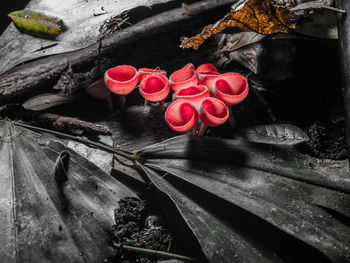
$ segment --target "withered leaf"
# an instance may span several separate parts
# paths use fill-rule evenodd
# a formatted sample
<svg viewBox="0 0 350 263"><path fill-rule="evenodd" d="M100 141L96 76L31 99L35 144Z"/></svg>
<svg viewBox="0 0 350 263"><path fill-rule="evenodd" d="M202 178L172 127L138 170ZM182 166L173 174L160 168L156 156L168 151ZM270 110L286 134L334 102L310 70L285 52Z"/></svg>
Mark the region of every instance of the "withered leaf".
<svg viewBox="0 0 350 263"><path fill-rule="evenodd" d="M190 38L186 37L182 37L181 48L193 48L197 50L202 43L212 35L222 32L225 28L236 27L245 31L253 31L265 35L269 35L296 28L288 7L284 8L276 7L271 0L247 0L243 6L237 4L238 7L233 7L232 11L215 24L207 25L199 35Z"/></svg>

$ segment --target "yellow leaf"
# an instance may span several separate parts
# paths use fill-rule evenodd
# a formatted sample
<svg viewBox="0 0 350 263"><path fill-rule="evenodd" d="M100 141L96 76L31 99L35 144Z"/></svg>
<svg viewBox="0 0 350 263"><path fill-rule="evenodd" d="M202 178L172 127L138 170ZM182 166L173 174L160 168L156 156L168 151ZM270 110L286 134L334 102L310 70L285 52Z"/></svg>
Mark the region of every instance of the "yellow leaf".
<svg viewBox="0 0 350 263"><path fill-rule="evenodd" d="M232 27L236 27L245 31L253 31L262 34L268 35L278 33L290 29L294 29L295 25L288 7L284 8L278 7L274 5L272 0L247 0L243 7L238 10L233 10L222 19L215 24L206 26L203 30L201 34L190 38L186 37L181 38L182 43L181 48L193 48L197 50L202 43L212 35L222 32L225 28Z"/></svg>

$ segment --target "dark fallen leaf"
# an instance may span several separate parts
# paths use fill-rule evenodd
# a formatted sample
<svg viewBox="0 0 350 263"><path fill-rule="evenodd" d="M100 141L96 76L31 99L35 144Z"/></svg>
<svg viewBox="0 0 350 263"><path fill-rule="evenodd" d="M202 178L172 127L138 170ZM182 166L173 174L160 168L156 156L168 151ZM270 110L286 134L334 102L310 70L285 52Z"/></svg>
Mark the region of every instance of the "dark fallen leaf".
<svg viewBox="0 0 350 263"><path fill-rule="evenodd" d="M303 11L307 11L308 12L318 9L325 9L330 10L336 12L342 13L346 13L345 10L333 7L334 6L331 6L333 2L332 0L316 0L314 1L309 1L302 3L299 4L295 6L290 9L291 12L296 13Z"/></svg>
<svg viewBox="0 0 350 263"><path fill-rule="evenodd" d="M108 128L112 131L113 143L114 147L119 148L126 149L133 152L145 147L174 136L176 133L172 131L164 121L164 112L158 108L150 106L132 106L125 109L127 110L114 119L108 122ZM125 165L124 162L128 163L125 159L118 157L114 165L114 169L119 172L125 173L137 180L144 182L144 180L136 170Z"/></svg>
<svg viewBox="0 0 350 263"><path fill-rule="evenodd" d="M243 138L247 141L251 142L269 144L294 145L302 143L308 141L309 137L299 128L289 124L271 124L269 125L260 125L239 129L237 132L238 135Z"/></svg>
<svg viewBox="0 0 350 263"><path fill-rule="evenodd" d="M50 16L43 13L26 9L28 10L21 10L12 12L8 15L14 22L19 29L26 33L36 36L44 38L54 39L61 33L63 25L63 21L59 18Z"/></svg>
<svg viewBox="0 0 350 263"><path fill-rule="evenodd" d="M30 2L26 8L33 10L40 10L46 13L50 13L54 11L55 15L64 19L64 24L67 29L56 37L57 45L42 49L42 47L46 47L52 45L52 40L37 38L20 32L12 22L0 37L0 70L0 74L21 63L45 56L78 50L96 44L100 37L99 27L107 20L128 10L141 6L151 6L155 4L164 3L170 0L145 0L123 1L117 3L113 0L93 1L71 0L69 3L70 8L60 0L36 0ZM102 5L106 14L94 16L94 10L101 10Z"/></svg>
<svg viewBox="0 0 350 263"><path fill-rule="evenodd" d="M220 52L231 52L245 46L262 41L268 36L253 32L240 32L230 35L229 36L230 39L226 39L227 44L226 45Z"/></svg>
<svg viewBox="0 0 350 263"><path fill-rule="evenodd" d="M200 11L199 9L191 7L192 6L185 4L187 3L182 3L182 7L185 13L189 15L197 15Z"/></svg>
<svg viewBox="0 0 350 263"><path fill-rule="evenodd" d="M102 262L107 258L114 255L114 250L110 240L110 232L114 223L114 210L118 205L119 200L128 196L135 197L133 192L74 151L70 150L70 159L67 174L68 180L59 188L52 174L54 165L58 155L67 149L63 144L52 141L48 144L40 145L37 142L40 135L27 129L1 122L0 129L1 142L0 155L0 166L2 173L0 180L0 248L0 262Z"/></svg>
<svg viewBox="0 0 350 263"><path fill-rule="evenodd" d="M321 13L319 12L315 12L307 18L301 20L298 26L295 31L302 34L307 36L320 38L331 39L338 39L337 20L336 13L329 11L325 11Z"/></svg>
<svg viewBox="0 0 350 263"><path fill-rule="evenodd" d="M60 95L59 94L45 93L46 94L42 94L33 97L24 102L22 106L26 109L30 110L39 111L43 110L60 105L71 102L76 99L76 97Z"/></svg>
<svg viewBox="0 0 350 263"><path fill-rule="evenodd" d="M316 159L298 153L293 147L287 146L258 144L235 140L225 140L217 138L201 138L190 136L178 136L145 148L137 153L144 162L140 165L151 182L173 202L187 224L197 238L209 262L298 262L314 260L318 262L346 262L350 256L350 179L348 174L346 161L333 161ZM155 171L168 172L167 176L162 176Z"/></svg>

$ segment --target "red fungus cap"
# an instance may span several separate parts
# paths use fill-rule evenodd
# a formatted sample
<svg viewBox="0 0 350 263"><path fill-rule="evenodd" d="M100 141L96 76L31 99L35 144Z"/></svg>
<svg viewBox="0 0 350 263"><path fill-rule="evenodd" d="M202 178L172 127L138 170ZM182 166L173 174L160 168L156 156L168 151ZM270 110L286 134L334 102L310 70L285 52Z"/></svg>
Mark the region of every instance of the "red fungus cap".
<svg viewBox="0 0 350 263"><path fill-rule="evenodd" d="M169 80L170 86L172 89L172 90L176 92L177 90L198 84L198 77L195 70L189 69L182 69L177 71L176 71L170 76Z"/></svg>
<svg viewBox="0 0 350 263"><path fill-rule="evenodd" d="M166 77L167 75L166 71L158 69L142 68L141 69L140 68L138 72L139 78L139 83L141 83L143 79L151 74L155 73L156 74L160 74Z"/></svg>
<svg viewBox="0 0 350 263"><path fill-rule="evenodd" d="M110 91L119 95L124 95L128 94L136 87L138 80L138 75L137 71L134 67L126 65L121 65L110 69L105 72L104 79L106 85Z"/></svg>
<svg viewBox="0 0 350 263"><path fill-rule="evenodd" d="M243 101L247 97L249 89L247 80L242 76L236 73L225 73L215 79L213 86L214 88L214 93L217 98L224 102L228 105L235 105Z"/></svg>
<svg viewBox="0 0 350 263"><path fill-rule="evenodd" d="M140 85L140 93L142 97L149 101L155 102L162 101L167 97L170 91L170 87L168 83L168 79L164 76L160 74L153 74L148 77L143 79L143 80Z"/></svg>
<svg viewBox="0 0 350 263"><path fill-rule="evenodd" d="M92 96L99 99L105 99L110 97L111 96L110 91L106 86L103 78L99 80L98 80L90 85L89 86L86 90Z"/></svg>
<svg viewBox="0 0 350 263"><path fill-rule="evenodd" d="M189 63L182 68L184 69L190 69L195 71L195 68L193 64L191 63Z"/></svg>
<svg viewBox="0 0 350 263"><path fill-rule="evenodd" d="M218 71L214 65L210 63L206 63L208 64L203 64L198 67L196 71L198 73L196 74L211 72L218 72Z"/></svg>
<svg viewBox="0 0 350 263"><path fill-rule="evenodd" d="M203 85L195 85L197 86L192 86L176 91L173 96L173 100L175 101L180 99L184 99L189 101L194 104L194 106L198 109L200 101L203 99L210 96L210 93L207 87Z"/></svg>
<svg viewBox="0 0 350 263"><path fill-rule="evenodd" d="M211 95L214 95L214 88L213 86L215 79L221 74L217 72L208 72L206 73L200 73L198 76L199 80L199 84L207 86L209 90Z"/></svg>
<svg viewBox="0 0 350 263"><path fill-rule="evenodd" d="M199 109L199 116L203 124L210 127L214 127L222 124L227 120L229 116L229 112L227 106L221 101L217 99L212 97L209 97L204 99L200 102Z"/></svg>
<svg viewBox="0 0 350 263"><path fill-rule="evenodd" d="M172 129L178 132L184 132L189 131L195 128L196 128L198 120L198 113L196 109L193 104L188 101L184 100L178 100L174 102L173 102L168 108L165 114L165 118L167 123L170 127Z"/></svg>

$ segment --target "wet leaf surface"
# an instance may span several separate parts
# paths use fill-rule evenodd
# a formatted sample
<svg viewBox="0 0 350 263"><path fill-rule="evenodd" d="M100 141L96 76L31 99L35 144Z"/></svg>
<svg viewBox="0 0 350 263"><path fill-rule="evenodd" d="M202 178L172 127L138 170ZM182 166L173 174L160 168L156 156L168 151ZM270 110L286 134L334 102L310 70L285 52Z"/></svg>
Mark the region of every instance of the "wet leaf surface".
<svg viewBox="0 0 350 263"><path fill-rule="evenodd" d="M308 142L309 138L302 130L295 126L288 124L269 124L267 125L260 125L244 128L237 131L238 134L247 141L251 142L269 144L294 145L304 142Z"/></svg>
<svg viewBox="0 0 350 263"><path fill-rule="evenodd" d="M38 10L50 14L63 20L67 29L55 38L55 40L42 39L23 33L17 29L14 24L10 24L0 37L0 59L2 62L0 66L0 74L17 65L26 61L45 56L82 49L96 43L100 36L99 28L107 19L115 16L127 10L135 8L139 6L151 6L158 3L163 3L166 1L153 0L119 1L116 4L115 0L93 1L89 1L73 0L69 2L70 9L59 0L32 0L25 9Z"/></svg>
<svg viewBox="0 0 350 263"><path fill-rule="evenodd" d="M347 172L347 162L314 159L298 153L293 147L250 143L238 140L225 140L217 138L200 138L189 136L179 136L145 148L137 153L144 159L143 170L155 186L172 200L187 224L193 232L210 262L297 262L317 259L318 262L345 262L350 256L350 227L350 182ZM155 171L167 172L168 176L162 176ZM302 254L293 253L295 248ZM293 249L282 249L288 247Z"/></svg>
<svg viewBox="0 0 350 263"><path fill-rule="evenodd" d="M68 180L58 184L53 175L54 165L58 155L67 149L63 144L52 141L48 144L40 145L36 143L41 135L23 128L15 127L7 123L1 125L0 130L1 139L0 156L0 167L3 172L0 178L0 198L1 202L0 219L1 244L0 255L2 262L41 262L45 261L54 262L101 262L115 253L108 237L114 223L113 211L118 205L118 201L123 198L136 196L133 192L84 158L69 149L70 157L66 175Z"/></svg>
<svg viewBox="0 0 350 263"><path fill-rule="evenodd" d="M26 109L37 111L48 109L56 106L71 102L77 98L62 95L49 93L44 93L46 94L41 94L37 96L31 98L24 102L22 106Z"/></svg>

